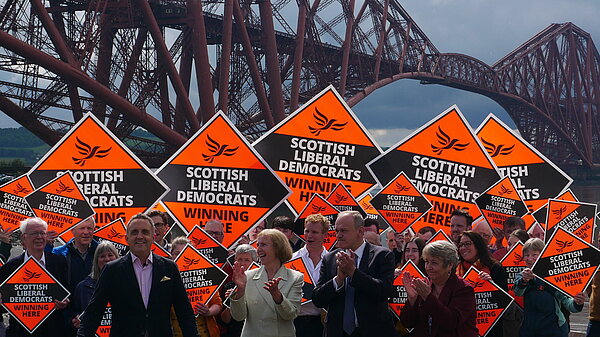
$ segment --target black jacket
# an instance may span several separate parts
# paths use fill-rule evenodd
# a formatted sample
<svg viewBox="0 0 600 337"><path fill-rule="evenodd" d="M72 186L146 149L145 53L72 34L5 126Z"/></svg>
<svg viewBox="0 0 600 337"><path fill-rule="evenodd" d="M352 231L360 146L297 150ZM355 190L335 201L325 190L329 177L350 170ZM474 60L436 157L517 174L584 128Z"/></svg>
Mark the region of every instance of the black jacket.
<svg viewBox="0 0 600 337"><path fill-rule="evenodd" d="M355 289L355 310L360 330L364 336L394 336L394 327L391 313L388 307L388 299L392 293L392 286L395 266L393 253L388 249L370 244L367 242L358 268L355 272L350 283ZM326 321L326 337L332 337L343 336L343 316L345 301L345 286L337 292L333 280L337 272L336 259L335 254L340 250L338 249L325 255L322 262L319 281L313 292L312 300L317 307L324 308L328 311Z"/></svg>
<svg viewBox="0 0 600 337"><path fill-rule="evenodd" d="M123 257L107 264L101 274L91 300L82 317L82 321L77 336L82 337L94 337L105 310L106 304L110 303L112 307L112 318L111 337L143 337L147 330L150 337L168 337L172 336L170 317L170 309L174 307L181 328L185 337L197 337L197 330L194 315L177 267L174 262L154 254L152 268L152 284L148 301L148 309L144 305L133 267L131 252Z"/></svg>

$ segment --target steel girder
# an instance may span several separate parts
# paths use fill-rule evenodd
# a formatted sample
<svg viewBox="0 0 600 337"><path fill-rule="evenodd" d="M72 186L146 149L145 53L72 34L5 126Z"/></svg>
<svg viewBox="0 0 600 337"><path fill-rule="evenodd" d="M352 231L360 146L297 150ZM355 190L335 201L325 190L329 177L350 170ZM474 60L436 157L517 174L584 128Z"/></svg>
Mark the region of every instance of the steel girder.
<svg viewBox="0 0 600 337"><path fill-rule="evenodd" d="M0 82L1 109L51 144L85 112L91 111L152 164L159 163L219 109L223 110L250 139L257 137L327 85L333 83L352 106L376 89L401 78L419 79L484 94L499 102L509 112L523 135L560 164L581 160L586 166L593 166L598 156L598 53L589 35L572 24L552 25L492 66L465 55L440 53L397 0L278 0L253 2L236 0L211 1L157 0L92 1L88 0L5 0L0 11L0 72L15 80ZM157 138L135 138L131 133L139 126L151 131ZM295 29L287 22L296 22Z"/></svg>

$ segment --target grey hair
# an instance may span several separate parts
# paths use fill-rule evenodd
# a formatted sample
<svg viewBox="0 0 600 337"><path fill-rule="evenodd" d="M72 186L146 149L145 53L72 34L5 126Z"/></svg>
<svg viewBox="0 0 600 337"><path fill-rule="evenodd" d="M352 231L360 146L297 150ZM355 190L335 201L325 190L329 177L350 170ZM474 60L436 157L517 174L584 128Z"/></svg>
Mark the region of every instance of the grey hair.
<svg viewBox="0 0 600 337"><path fill-rule="evenodd" d="M120 256L118 251L112 243L108 241L102 241L96 248L94 255L93 261L92 272L91 276L94 280L98 280L100 276L101 271L98 264L98 260L101 254L108 251L113 253L113 255L117 258L121 257Z"/></svg>
<svg viewBox="0 0 600 337"><path fill-rule="evenodd" d="M257 261L258 258L256 249L252 246L248 244L240 244L235 250L235 255L241 254L248 253L251 255L253 261Z"/></svg>
<svg viewBox="0 0 600 337"><path fill-rule="evenodd" d="M543 241L538 238L529 238L524 244L522 249L523 253L532 251L541 252L544 248L545 245Z"/></svg>
<svg viewBox="0 0 600 337"><path fill-rule="evenodd" d="M45 230L49 229L48 228L48 224L42 219L38 217L30 217L32 218L27 218L23 220L20 222L20 226L19 228L21 233L24 234L28 226L35 223L43 225Z"/></svg>
<svg viewBox="0 0 600 337"><path fill-rule="evenodd" d="M347 216L347 215L352 217L354 222L354 227L357 229L364 226L364 219L362 215L357 211L343 211L338 214L338 219L342 217L343 216Z"/></svg>
<svg viewBox="0 0 600 337"><path fill-rule="evenodd" d="M458 251L455 245L449 242L444 240L435 241L426 245L423 250L423 256L435 257L440 259L443 263L444 267L451 266L454 268L456 267L459 261Z"/></svg>
<svg viewBox="0 0 600 337"><path fill-rule="evenodd" d="M179 236L172 240L171 245L171 247L176 246L184 246L191 242L190 241L187 237L183 236Z"/></svg>

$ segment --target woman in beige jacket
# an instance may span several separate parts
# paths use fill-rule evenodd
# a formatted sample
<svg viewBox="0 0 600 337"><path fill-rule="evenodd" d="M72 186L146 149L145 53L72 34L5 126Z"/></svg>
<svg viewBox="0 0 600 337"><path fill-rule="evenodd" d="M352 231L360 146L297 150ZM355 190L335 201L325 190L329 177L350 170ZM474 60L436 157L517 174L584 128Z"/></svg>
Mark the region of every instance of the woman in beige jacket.
<svg viewBox="0 0 600 337"><path fill-rule="evenodd" d="M240 321L245 319L241 337L291 337L295 336L293 321L296 317L301 303L303 281L304 277L302 273L287 268L282 264L292 258L292 249L285 235L274 229L262 230L258 237L258 247L257 252L262 264L260 268L244 272L243 268L236 262L233 269L233 279L237 286L237 290L231 298L231 314L234 319Z"/></svg>

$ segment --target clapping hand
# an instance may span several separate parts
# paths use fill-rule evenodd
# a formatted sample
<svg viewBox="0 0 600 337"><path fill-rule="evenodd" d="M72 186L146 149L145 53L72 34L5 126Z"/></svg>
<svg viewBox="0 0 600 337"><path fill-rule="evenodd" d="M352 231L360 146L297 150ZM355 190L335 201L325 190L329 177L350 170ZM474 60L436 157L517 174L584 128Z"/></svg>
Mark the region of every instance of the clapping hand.
<svg viewBox="0 0 600 337"><path fill-rule="evenodd" d="M404 287L407 293L408 299L411 305L414 304L414 303L417 298L418 294L416 290L415 286L413 282L413 277L408 272L404 272L402 275L402 279Z"/></svg>
<svg viewBox="0 0 600 337"><path fill-rule="evenodd" d="M428 297L431 292L431 285L429 279L414 279L413 283L414 283L415 288L419 296L424 300Z"/></svg>
<svg viewBox="0 0 600 337"><path fill-rule="evenodd" d="M236 300L240 298L244 295L246 286L247 280L244 269L239 262L235 262L233 268L233 280L237 287L237 290L234 296Z"/></svg>
<svg viewBox="0 0 600 337"><path fill-rule="evenodd" d="M282 302L283 298L278 286L279 282L283 279L280 277L272 279L264 283L264 287L263 288L268 291L271 295L275 303L279 304Z"/></svg>

